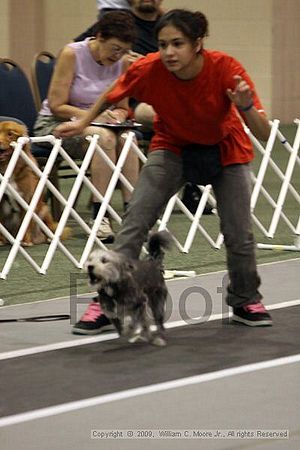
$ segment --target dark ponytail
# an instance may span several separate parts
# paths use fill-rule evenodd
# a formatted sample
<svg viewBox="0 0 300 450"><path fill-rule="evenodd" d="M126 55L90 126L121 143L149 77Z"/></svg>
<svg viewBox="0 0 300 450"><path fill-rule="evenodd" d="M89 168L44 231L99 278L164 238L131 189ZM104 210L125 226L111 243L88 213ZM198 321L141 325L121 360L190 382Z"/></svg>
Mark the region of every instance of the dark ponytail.
<svg viewBox="0 0 300 450"><path fill-rule="evenodd" d="M203 38L208 36L208 21L205 15L199 11L193 12L188 10L182 9L175 9L168 12L161 17L156 25L155 32L157 38L159 33L164 27L169 25L173 26L179 30L188 38L194 43L198 38Z"/></svg>

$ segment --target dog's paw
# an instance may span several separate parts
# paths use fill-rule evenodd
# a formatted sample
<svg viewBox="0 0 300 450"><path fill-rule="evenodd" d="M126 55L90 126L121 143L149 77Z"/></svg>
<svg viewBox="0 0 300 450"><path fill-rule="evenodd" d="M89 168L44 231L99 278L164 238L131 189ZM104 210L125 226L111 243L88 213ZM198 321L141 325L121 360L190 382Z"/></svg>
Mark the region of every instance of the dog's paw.
<svg viewBox="0 0 300 450"><path fill-rule="evenodd" d="M152 340L151 339L151 344L157 346L166 346L167 344L165 339L160 336L154 336Z"/></svg>
<svg viewBox="0 0 300 450"><path fill-rule="evenodd" d="M145 343L143 342L148 342L148 340L145 335L140 334L136 334L132 336L128 339L128 342L133 344L136 343L141 342Z"/></svg>
<svg viewBox="0 0 300 450"><path fill-rule="evenodd" d="M21 244L23 247L30 247L34 245L33 242L29 241L22 241Z"/></svg>

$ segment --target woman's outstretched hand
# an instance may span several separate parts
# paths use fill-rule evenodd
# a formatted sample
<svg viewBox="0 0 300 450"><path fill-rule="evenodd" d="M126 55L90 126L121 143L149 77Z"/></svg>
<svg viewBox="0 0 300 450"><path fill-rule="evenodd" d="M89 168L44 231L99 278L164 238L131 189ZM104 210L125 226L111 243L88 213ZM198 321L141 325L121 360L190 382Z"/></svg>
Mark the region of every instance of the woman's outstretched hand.
<svg viewBox="0 0 300 450"><path fill-rule="evenodd" d="M229 88L227 90L227 94L231 101L236 105L238 109L247 109L251 105L253 104L252 95L252 91L249 85L241 76L235 74L234 78L236 83L234 90L233 90Z"/></svg>

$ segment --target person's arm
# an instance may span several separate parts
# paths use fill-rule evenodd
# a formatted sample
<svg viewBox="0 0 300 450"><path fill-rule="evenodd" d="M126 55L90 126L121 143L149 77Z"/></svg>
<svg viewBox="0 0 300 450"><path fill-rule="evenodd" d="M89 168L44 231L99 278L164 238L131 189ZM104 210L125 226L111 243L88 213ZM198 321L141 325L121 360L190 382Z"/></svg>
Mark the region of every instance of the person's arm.
<svg viewBox="0 0 300 450"><path fill-rule="evenodd" d="M111 107L102 112L97 118L99 121L107 123L117 123L125 121L128 115L129 111L129 105L128 98L124 98L124 99L117 103L116 103Z"/></svg>
<svg viewBox="0 0 300 450"><path fill-rule="evenodd" d="M257 139L265 141L268 140L270 132L270 126L267 117L259 112L256 108L253 101L253 92L249 84L239 75L235 75L234 77L236 84L234 89L227 89L227 94L230 99L236 106L239 112L245 121L251 132L255 135Z"/></svg>
<svg viewBox="0 0 300 450"><path fill-rule="evenodd" d="M60 54L57 62L55 68L50 85L48 97L49 106L53 115L62 119L69 119L75 116L79 118L85 115L85 111L69 104L69 98L71 85L75 75L75 52L69 47L65 47Z"/></svg>
<svg viewBox="0 0 300 450"><path fill-rule="evenodd" d="M82 134L83 130L96 118L104 105L108 103L106 98L108 94L114 87L117 81L116 81L102 94L99 97L93 106L89 110L85 111L84 116L74 121L65 122L59 125L55 130L55 135L62 138L69 137ZM113 110L107 109L101 114L101 120L102 120L108 123L115 123L119 121L123 121L127 117L128 111L128 102L126 97L118 102ZM124 117L121 115L124 114Z"/></svg>
<svg viewBox="0 0 300 450"><path fill-rule="evenodd" d="M126 72L121 75L109 88L100 95L95 103L90 109L86 111L84 116L75 121L63 123L55 129L55 134L60 137L69 137L82 134L83 130L97 117L97 121L100 113L105 105L110 104L114 105L113 109L108 108L102 115L106 114L106 122L115 123L119 121L123 121L127 116L128 112L128 97L135 97L142 101L145 101L143 97L147 83L147 77L145 76L144 63L144 57L133 63Z"/></svg>

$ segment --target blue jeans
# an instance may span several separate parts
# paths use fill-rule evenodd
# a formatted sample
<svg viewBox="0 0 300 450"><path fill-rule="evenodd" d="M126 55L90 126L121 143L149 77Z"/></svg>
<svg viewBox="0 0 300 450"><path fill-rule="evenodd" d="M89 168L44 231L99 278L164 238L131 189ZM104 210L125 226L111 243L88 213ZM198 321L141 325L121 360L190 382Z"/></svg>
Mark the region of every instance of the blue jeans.
<svg viewBox="0 0 300 450"><path fill-rule="evenodd" d="M237 307L250 303L254 303L262 298L258 290L260 279L257 273L255 247L250 210L251 184L249 164L237 164L224 167L220 175L214 178L211 183L216 198L221 230L224 236L224 241L227 253L227 263L229 279L227 302L230 306ZM182 162L181 157L167 150L157 150L149 154L147 162L143 168L128 208L124 217L122 225L115 242L115 250L134 258L138 258L143 244L147 237L149 231L154 225L170 198L181 188L185 181L182 174Z"/></svg>

